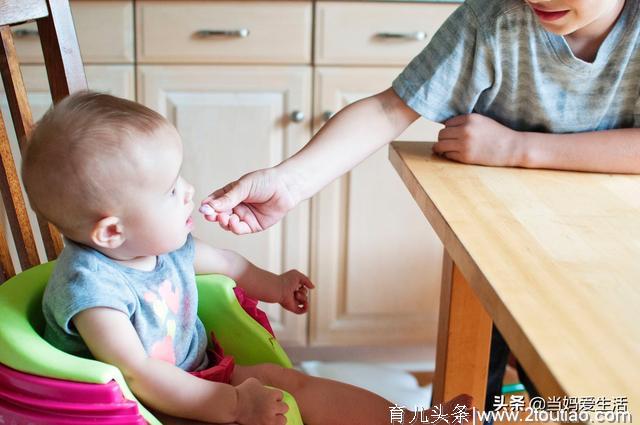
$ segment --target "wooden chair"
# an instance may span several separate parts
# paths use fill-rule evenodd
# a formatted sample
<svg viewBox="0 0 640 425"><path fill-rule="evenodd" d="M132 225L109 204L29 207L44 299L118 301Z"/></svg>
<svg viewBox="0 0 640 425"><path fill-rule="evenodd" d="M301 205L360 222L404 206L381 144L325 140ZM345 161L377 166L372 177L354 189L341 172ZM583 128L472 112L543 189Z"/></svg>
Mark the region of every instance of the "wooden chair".
<svg viewBox="0 0 640 425"><path fill-rule="evenodd" d="M87 85L69 5L67 0L0 0L0 70L19 146L23 149L28 139L33 122L26 91L22 78L11 31L11 26L32 20L36 20L40 38L53 102L56 103L73 92L87 89ZM33 232L29 220L14 160L11 151L6 126L0 112L0 158L2 162L2 170L0 176L0 190L12 233L21 268L25 270L40 263ZM54 260L61 251L63 246L61 237L55 228L43 220L38 218L39 226L48 260ZM0 282L14 276L16 268L12 262L4 230L0 228Z"/></svg>
<svg viewBox="0 0 640 425"><path fill-rule="evenodd" d="M56 349L41 337L44 321L41 305L42 295L56 258L63 248L62 238L54 227L38 217L38 223L49 262L41 265L4 119L0 111L0 189L20 264L13 265L5 231L0 226L0 284L0 308L0 421L9 423L68 424L161 424L158 420L135 399L119 370L113 366L93 360L73 356ZM68 0L0 0L0 70L19 146L22 150L28 141L33 122L12 37L11 26L33 20L37 22L53 103L58 102L71 93L87 89L86 81ZM238 364L251 364L269 362L291 367L288 357L273 336L247 314L238 303L233 290L235 283L224 275L197 276L199 297L209 302L199 305L198 314L208 333L213 331L225 351L233 355ZM284 399L290 409L286 416L290 425L303 425L295 399L285 392ZM23 271L15 275L19 265Z"/></svg>

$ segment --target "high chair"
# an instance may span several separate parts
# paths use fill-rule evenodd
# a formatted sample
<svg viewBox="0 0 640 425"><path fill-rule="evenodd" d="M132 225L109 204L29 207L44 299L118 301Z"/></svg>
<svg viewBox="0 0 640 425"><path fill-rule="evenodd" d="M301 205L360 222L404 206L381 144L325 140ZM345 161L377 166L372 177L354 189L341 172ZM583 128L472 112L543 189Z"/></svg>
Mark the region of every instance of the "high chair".
<svg viewBox="0 0 640 425"><path fill-rule="evenodd" d="M44 326L41 300L48 278L63 247L62 238L55 228L39 218L38 222L48 261L41 265L11 149L3 116L0 120L0 189L13 237L21 272L16 275L4 229L0 225L0 282L4 282L0 287L0 423L23 424L161 424L133 395L119 370L111 365L67 354L48 344L41 336ZM68 0L0 0L0 69L19 145L24 148L33 122L9 26L36 19L53 101L58 102L70 93L87 88ZM233 290L235 283L229 278L219 275L197 276L200 303L198 314L209 334L213 332L226 353L233 355L237 363L243 365L270 362L291 368L291 362L275 338L242 309ZM303 425L295 399L285 393L285 401L288 405L287 424Z"/></svg>

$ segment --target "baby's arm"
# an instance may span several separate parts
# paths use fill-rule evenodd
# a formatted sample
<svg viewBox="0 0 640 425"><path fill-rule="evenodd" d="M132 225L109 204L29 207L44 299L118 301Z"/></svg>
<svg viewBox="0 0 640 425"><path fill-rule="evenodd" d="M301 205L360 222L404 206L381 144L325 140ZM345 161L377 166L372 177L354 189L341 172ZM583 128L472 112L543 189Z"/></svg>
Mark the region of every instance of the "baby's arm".
<svg viewBox="0 0 640 425"><path fill-rule="evenodd" d="M553 134L515 131L487 117L477 114L456 116L445 122L445 128L440 131L434 151L456 161L475 164L499 166L510 166L595 172L620 173L640 173L640 129L634 128L579 133Z"/></svg>
<svg viewBox="0 0 640 425"><path fill-rule="evenodd" d="M215 423L226 423L235 422L248 425L284 423L282 415L288 408L282 401L282 391L265 388L255 379L247 380L236 387L227 384L212 382L198 378L167 362L148 357L132 324L125 314L115 309L99 307L82 311L73 318L73 323L95 358L118 367L123 374L129 386L138 398L147 405L169 415Z"/></svg>
<svg viewBox="0 0 640 425"><path fill-rule="evenodd" d="M194 237L195 245L195 253L194 266L197 274L219 273L231 277L251 297L264 302L279 303L286 309L298 314L303 313L307 310L307 290L315 287L306 276L296 270L291 270L279 275L267 271L256 266L240 255L232 251L215 248Z"/></svg>

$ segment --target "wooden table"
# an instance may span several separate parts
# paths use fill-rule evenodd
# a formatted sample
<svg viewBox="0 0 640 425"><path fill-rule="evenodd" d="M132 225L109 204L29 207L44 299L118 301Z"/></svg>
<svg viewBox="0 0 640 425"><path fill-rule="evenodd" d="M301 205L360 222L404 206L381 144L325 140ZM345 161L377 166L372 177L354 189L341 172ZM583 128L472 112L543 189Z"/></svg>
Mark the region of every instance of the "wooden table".
<svg viewBox="0 0 640 425"><path fill-rule="evenodd" d="M640 418L640 176L614 175L474 166L455 163L431 154L431 143L393 143L390 149L390 160L446 248L438 336L434 398L436 402L462 392L473 394L479 410L484 403L491 326L494 322L543 396L609 397L628 396L628 410Z"/></svg>

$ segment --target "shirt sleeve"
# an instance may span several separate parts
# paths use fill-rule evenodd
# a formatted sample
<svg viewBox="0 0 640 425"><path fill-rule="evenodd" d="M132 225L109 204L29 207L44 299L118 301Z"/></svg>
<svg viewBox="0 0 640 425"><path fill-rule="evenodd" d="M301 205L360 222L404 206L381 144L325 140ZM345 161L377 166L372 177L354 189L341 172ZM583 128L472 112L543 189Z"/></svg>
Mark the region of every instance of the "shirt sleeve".
<svg viewBox="0 0 640 425"><path fill-rule="evenodd" d="M124 276L112 269L106 270L90 263L81 263L65 268L65 264L59 265L54 273L54 279L50 280L43 301L44 315L54 322L59 331L69 335L78 336L78 332L73 325L72 320L75 315L90 308L101 307L111 308L122 312L130 317L136 312L137 300Z"/></svg>
<svg viewBox="0 0 640 425"><path fill-rule="evenodd" d="M491 87L494 73L492 51L473 10L468 4L462 4L444 23L421 53L416 56L395 80L392 85L393 89L404 102L422 116L433 121L441 122L455 116L472 112L482 91Z"/></svg>

